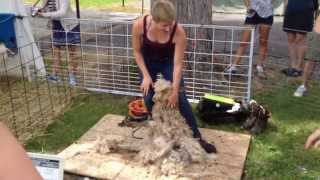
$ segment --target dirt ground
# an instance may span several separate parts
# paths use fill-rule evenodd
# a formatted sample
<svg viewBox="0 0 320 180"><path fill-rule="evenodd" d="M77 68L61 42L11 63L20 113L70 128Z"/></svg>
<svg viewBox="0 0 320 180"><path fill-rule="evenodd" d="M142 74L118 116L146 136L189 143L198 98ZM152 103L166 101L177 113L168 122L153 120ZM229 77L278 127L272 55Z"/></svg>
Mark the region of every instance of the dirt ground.
<svg viewBox="0 0 320 180"><path fill-rule="evenodd" d="M62 112L65 107L67 107L71 100L71 98L75 93L68 86L52 84L41 78L40 78L31 82L21 80L15 77L10 77L8 82L6 76L1 76L0 79L0 119L15 132L21 142L25 142L32 136L41 134L41 130L45 129L48 125L52 123L54 118Z"/></svg>

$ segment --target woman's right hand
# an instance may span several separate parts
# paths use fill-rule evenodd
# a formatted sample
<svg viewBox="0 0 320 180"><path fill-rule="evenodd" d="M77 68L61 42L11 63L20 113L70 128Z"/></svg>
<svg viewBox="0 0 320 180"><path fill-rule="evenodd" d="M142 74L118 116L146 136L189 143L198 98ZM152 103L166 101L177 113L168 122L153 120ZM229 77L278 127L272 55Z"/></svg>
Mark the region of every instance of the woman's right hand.
<svg viewBox="0 0 320 180"><path fill-rule="evenodd" d="M151 78L149 77L144 77L142 82L140 86L141 91L143 92L143 96L146 96L148 94L150 87L153 87L153 82Z"/></svg>

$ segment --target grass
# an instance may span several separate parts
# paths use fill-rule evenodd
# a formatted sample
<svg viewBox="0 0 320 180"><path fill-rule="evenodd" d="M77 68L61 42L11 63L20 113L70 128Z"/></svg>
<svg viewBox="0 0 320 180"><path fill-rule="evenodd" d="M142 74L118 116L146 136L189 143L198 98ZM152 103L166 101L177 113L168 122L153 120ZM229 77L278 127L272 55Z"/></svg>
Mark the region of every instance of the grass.
<svg viewBox="0 0 320 180"><path fill-rule="evenodd" d="M306 139L315 128L320 127L320 86L312 88L309 96L301 98L295 98L291 96L297 86L288 85L270 92L269 92L258 95L254 98L261 102L262 102L268 106L272 113L272 119L269 128L262 134L252 138L250 149L246 164L246 176L249 179L254 179L264 177L270 179L315 179L320 178L320 151L312 150L307 151L303 149L303 145Z"/></svg>
<svg viewBox="0 0 320 180"><path fill-rule="evenodd" d="M272 117L265 132L252 138L245 167L244 179L270 179L274 180L311 179L320 179L320 150L304 150L303 146L307 138L315 129L320 127L320 89L319 85L314 85L311 90L308 97L296 98L292 96L297 84L293 84L280 87L274 87L274 89L268 92L260 93L253 98L263 104L272 112ZM235 132L243 132L239 124L209 125L204 124L207 128L211 128Z"/></svg>
<svg viewBox="0 0 320 180"><path fill-rule="evenodd" d="M291 96L296 86L290 85L257 95L255 99L269 107L272 113L272 118L267 129L263 134L253 137L251 143L245 167L245 174L244 179L313 179L320 178L320 151L314 150L304 150L303 145L307 137L316 127L320 127L320 123L319 119L320 115L320 87L314 87L309 96L301 98L295 98ZM128 97L93 93L81 95L78 97L68 111L59 117L56 122L48 127L46 134L40 137L36 137L30 140L26 146L29 151L57 152L63 149L76 140L99 120L103 116L108 113L120 114L124 115L127 109L126 105L129 99ZM226 124L228 125L208 126L212 128L236 132L244 132L240 128L240 124Z"/></svg>
<svg viewBox="0 0 320 180"><path fill-rule="evenodd" d="M95 93L91 94L84 94L80 95L76 98L71 106L65 113L58 117L56 121L48 127L45 133L39 137L35 137L30 140L26 143L26 147L29 151L42 152L49 152L53 153L58 152L66 147L76 140L84 133L90 128L101 118L107 113L111 113L124 115L126 112L126 106L129 99L128 97L117 96L113 95Z"/></svg>

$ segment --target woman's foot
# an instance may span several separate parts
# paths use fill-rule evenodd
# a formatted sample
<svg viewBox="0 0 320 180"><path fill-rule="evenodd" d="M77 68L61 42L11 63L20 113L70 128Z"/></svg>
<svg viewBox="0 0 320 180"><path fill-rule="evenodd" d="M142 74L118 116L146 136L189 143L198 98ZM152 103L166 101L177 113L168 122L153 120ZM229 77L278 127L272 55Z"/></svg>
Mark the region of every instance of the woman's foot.
<svg viewBox="0 0 320 180"><path fill-rule="evenodd" d="M217 153L216 147L212 144L211 144L206 141L202 139L199 139L199 143L204 150L208 153Z"/></svg>

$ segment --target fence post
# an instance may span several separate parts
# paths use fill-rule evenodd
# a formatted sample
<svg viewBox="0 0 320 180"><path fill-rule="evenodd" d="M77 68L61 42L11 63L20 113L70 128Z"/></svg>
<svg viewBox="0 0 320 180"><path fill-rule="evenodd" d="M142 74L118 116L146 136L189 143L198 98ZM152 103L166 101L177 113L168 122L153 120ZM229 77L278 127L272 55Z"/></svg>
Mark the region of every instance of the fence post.
<svg viewBox="0 0 320 180"><path fill-rule="evenodd" d="M77 18L80 19L80 11L79 0L76 0L76 8Z"/></svg>

